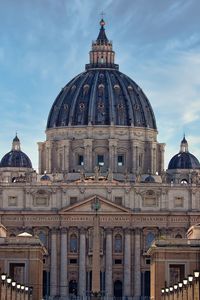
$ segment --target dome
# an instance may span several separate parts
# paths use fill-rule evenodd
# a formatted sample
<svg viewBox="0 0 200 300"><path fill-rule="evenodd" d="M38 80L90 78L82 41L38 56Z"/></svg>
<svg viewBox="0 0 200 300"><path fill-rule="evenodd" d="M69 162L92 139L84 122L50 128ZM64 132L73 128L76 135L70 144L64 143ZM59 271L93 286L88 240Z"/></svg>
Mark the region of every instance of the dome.
<svg viewBox="0 0 200 300"><path fill-rule="evenodd" d="M105 23L102 19L100 25L100 31L96 41L92 45L92 49L90 52L90 63L86 65L86 71L73 78L61 91L55 100L49 114L47 125L47 129L58 127L70 126L93 125L112 125L129 126L142 127L156 129L156 123L153 111L150 103L146 96L138 85L130 78L118 70L118 66L114 62L114 52L112 49L112 44L107 38L104 27Z"/></svg>
<svg viewBox="0 0 200 300"><path fill-rule="evenodd" d="M153 176L151 175L149 175L145 178L144 182L147 183L155 183L155 180Z"/></svg>
<svg viewBox="0 0 200 300"><path fill-rule="evenodd" d="M21 168L32 168L32 164L30 159L29 158L25 153L21 151L20 146L20 142L16 134L16 137L13 139L12 150L6 154L5 154L0 163L0 168L12 167Z"/></svg>
<svg viewBox="0 0 200 300"><path fill-rule="evenodd" d="M168 168L169 169L200 169L200 164L197 158L192 154L188 151L188 145L187 141L184 136L183 140L181 142L180 148L180 152L174 156L172 158L169 163Z"/></svg>
<svg viewBox="0 0 200 300"><path fill-rule="evenodd" d="M49 176L45 173L45 174L41 176L40 180L43 181L50 181L51 180Z"/></svg>

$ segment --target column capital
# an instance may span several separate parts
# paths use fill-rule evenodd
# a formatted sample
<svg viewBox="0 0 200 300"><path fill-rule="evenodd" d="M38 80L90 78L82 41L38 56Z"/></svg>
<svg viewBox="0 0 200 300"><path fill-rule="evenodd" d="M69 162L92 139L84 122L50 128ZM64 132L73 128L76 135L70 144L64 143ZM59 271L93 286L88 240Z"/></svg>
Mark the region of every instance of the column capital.
<svg viewBox="0 0 200 300"><path fill-rule="evenodd" d="M68 230L66 229L68 228L62 227L60 228L61 234L66 234Z"/></svg>
<svg viewBox="0 0 200 300"><path fill-rule="evenodd" d="M58 230L58 228L56 227L52 227L51 230L51 234L57 234Z"/></svg>
<svg viewBox="0 0 200 300"><path fill-rule="evenodd" d="M138 234L138 236L141 232L142 231L141 228L137 227L134 229L135 234Z"/></svg>
<svg viewBox="0 0 200 300"><path fill-rule="evenodd" d="M79 229L80 234L86 234L86 228L82 227Z"/></svg>
<svg viewBox="0 0 200 300"><path fill-rule="evenodd" d="M127 234L131 234L131 229L129 228L124 228L124 233Z"/></svg>
<svg viewBox="0 0 200 300"><path fill-rule="evenodd" d="M92 146L93 139L84 139L84 143L83 141L84 147L91 146Z"/></svg>
<svg viewBox="0 0 200 300"><path fill-rule="evenodd" d="M105 228L106 236L108 234L112 234L113 231L112 228Z"/></svg>

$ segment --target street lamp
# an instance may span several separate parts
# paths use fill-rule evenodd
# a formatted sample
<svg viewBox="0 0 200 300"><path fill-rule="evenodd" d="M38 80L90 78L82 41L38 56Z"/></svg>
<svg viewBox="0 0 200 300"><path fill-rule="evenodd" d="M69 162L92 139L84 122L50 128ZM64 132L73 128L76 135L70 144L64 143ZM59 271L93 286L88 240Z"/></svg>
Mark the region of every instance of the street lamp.
<svg viewBox="0 0 200 300"><path fill-rule="evenodd" d="M6 281L6 277L7 277L5 273L2 273L1 276L1 283L2 281L1 290L1 299L4 300L6 299L6 283L5 285Z"/></svg>
<svg viewBox="0 0 200 300"><path fill-rule="evenodd" d="M194 298L195 299L199 299L200 296L199 285L200 272L198 270L194 270L194 281L195 279L194 284L194 291L193 289L194 296L193 294Z"/></svg>
<svg viewBox="0 0 200 300"><path fill-rule="evenodd" d="M29 288L28 286L25 286L25 300L28 300Z"/></svg>
<svg viewBox="0 0 200 300"><path fill-rule="evenodd" d="M25 300L24 299L25 295L24 294L25 286L23 285L21 285L21 295L22 293L21 299Z"/></svg>
<svg viewBox="0 0 200 300"><path fill-rule="evenodd" d="M177 296L178 288L178 284L174 284L173 288L174 290L174 295L173 299L176 300L174 299L178 299L178 294Z"/></svg>
<svg viewBox="0 0 200 300"><path fill-rule="evenodd" d="M17 286L17 300L20 300L21 297L20 296L21 284L17 283L16 288Z"/></svg>
<svg viewBox="0 0 200 300"><path fill-rule="evenodd" d="M193 275L189 274L188 276L189 288L188 286L189 292L189 298L191 296L192 299L194 299L194 288L192 284L194 276L193 278Z"/></svg>
<svg viewBox="0 0 200 300"><path fill-rule="evenodd" d="M165 288L163 288L162 287L161 292L162 299L165 299L163 298L165 293Z"/></svg>
<svg viewBox="0 0 200 300"><path fill-rule="evenodd" d="M4 273L2 273L1 276L2 283L5 283L6 278L6 274Z"/></svg>
<svg viewBox="0 0 200 300"><path fill-rule="evenodd" d="M184 287L183 292L184 295L186 294L186 300L188 298L187 284L188 284L188 279L186 278L183 279L183 287ZM185 296L184 297L185 297Z"/></svg>
<svg viewBox="0 0 200 300"><path fill-rule="evenodd" d="M11 286L12 286L11 291L11 299L14 300L16 299L16 289L15 291L16 285L16 281L12 281Z"/></svg>
<svg viewBox="0 0 200 300"><path fill-rule="evenodd" d="M6 279L7 285L7 299L11 299L11 284L12 280L10 276L9 275Z"/></svg>

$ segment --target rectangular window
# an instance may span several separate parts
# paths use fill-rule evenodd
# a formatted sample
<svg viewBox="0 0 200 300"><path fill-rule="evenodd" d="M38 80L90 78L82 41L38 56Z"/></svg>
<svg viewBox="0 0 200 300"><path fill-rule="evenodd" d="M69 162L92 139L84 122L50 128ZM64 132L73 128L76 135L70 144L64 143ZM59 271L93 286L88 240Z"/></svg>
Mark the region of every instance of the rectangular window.
<svg viewBox="0 0 200 300"><path fill-rule="evenodd" d="M122 205L122 197L117 196L116 198L115 196L115 203L118 205Z"/></svg>
<svg viewBox="0 0 200 300"><path fill-rule="evenodd" d="M118 167L119 166L124 166L124 155L118 155L117 160Z"/></svg>
<svg viewBox="0 0 200 300"><path fill-rule="evenodd" d="M83 166L84 164L84 159L83 155L79 155L78 158L78 165Z"/></svg>
<svg viewBox="0 0 200 300"><path fill-rule="evenodd" d="M102 155L98 155L97 158L97 164L100 166L104 166L104 156Z"/></svg>
<svg viewBox="0 0 200 300"><path fill-rule="evenodd" d="M145 261L147 265L150 265L150 259L148 259L150 258L146 259L146 261Z"/></svg>
<svg viewBox="0 0 200 300"><path fill-rule="evenodd" d="M184 198L182 197L175 197L174 202L174 207L177 208L182 208L184 204Z"/></svg>
<svg viewBox="0 0 200 300"><path fill-rule="evenodd" d="M17 282L23 282L21 283L25 282L25 263L10 263L10 274L11 278L15 280Z"/></svg>
<svg viewBox="0 0 200 300"><path fill-rule="evenodd" d="M169 265L170 285L173 285L177 283L178 282L182 282L184 278L185 274L185 266L180 264L171 264Z"/></svg>
<svg viewBox="0 0 200 300"><path fill-rule="evenodd" d="M115 264L122 264L122 260L120 259L115 259L114 263L115 261Z"/></svg>
<svg viewBox="0 0 200 300"><path fill-rule="evenodd" d="M76 203L77 203L77 197L70 197L70 205L72 205Z"/></svg>
<svg viewBox="0 0 200 300"><path fill-rule="evenodd" d="M8 206L17 206L17 197L15 196L9 196L8 199Z"/></svg>
<svg viewBox="0 0 200 300"><path fill-rule="evenodd" d="M77 259L70 259L69 263L70 261L70 264L77 264Z"/></svg>

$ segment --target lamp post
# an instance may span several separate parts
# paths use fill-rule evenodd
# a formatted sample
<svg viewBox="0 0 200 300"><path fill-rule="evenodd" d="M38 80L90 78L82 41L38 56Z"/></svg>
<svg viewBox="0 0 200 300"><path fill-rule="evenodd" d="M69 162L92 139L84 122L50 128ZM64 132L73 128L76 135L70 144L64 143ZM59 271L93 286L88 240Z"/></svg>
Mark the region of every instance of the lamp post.
<svg viewBox="0 0 200 300"><path fill-rule="evenodd" d="M169 300L169 288L167 286L165 289L166 300Z"/></svg>
<svg viewBox="0 0 200 300"><path fill-rule="evenodd" d="M17 295L16 300L22 300L20 299L21 297L20 296L21 284L17 283L16 288L17 286Z"/></svg>
<svg viewBox="0 0 200 300"><path fill-rule="evenodd" d="M12 280L11 277L8 276L6 279L7 286L6 287L7 292L6 293L6 297L7 299L11 299L11 284Z"/></svg>
<svg viewBox="0 0 200 300"><path fill-rule="evenodd" d="M28 299L29 291L29 287L27 286L25 286L25 300L30 300Z"/></svg>
<svg viewBox="0 0 200 300"><path fill-rule="evenodd" d="M188 291L188 300L194 300L194 293L193 278L194 278L193 275L189 274L191 275L188 275L188 284L189 282Z"/></svg>
<svg viewBox="0 0 200 300"><path fill-rule="evenodd" d="M200 276L200 272L197 270L195 270L194 273L194 300L198 300L200 299L199 294L200 296L200 290L199 292L200 287L199 282Z"/></svg>
<svg viewBox="0 0 200 300"><path fill-rule="evenodd" d="M16 281L12 281L11 286L11 298L12 300L16 300Z"/></svg>
<svg viewBox="0 0 200 300"><path fill-rule="evenodd" d="M188 279L186 278L184 278L183 281L183 288L184 286L183 291L183 300L188 300L188 285L187 287L188 283Z"/></svg>
<svg viewBox="0 0 200 300"><path fill-rule="evenodd" d="M165 300L165 288L162 288L161 291L161 300Z"/></svg>
<svg viewBox="0 0 200 300"><path fill-rule="evenodd" d="M180 282L178 284L178 299L181 299L183 295L183 284L184 283Z"/></svg>
<svg viewBox="0 0 200 300"><path fill-rule="evenodd" d="M169 300L173 300L173 287L171 285L169 288Z"/></svg>
<svg viewBox="0 0 200 300"><path fill-rule="evenodd" d="M7 277L5 273L2 273L1 276L1 300L6 300L6 277Z"/></svg>
<svg viewBox="0 0 200 300"><path fill-rule="evenodd" d="M33 287L30 287L29 290L29 296L30 300L32 300L33 292Z"/></svg>
<svg viewBox="0 0 200 300"><path fill-rule="evenodd" d="M21 285L21 300L25 300L25 286L23 285Z"/></svg>
<svg viewBox="0 0 200 300"><path fill-rule="evenodd" d="M177 296L178 286L176 283L173 288L174 288L174 300L177 300L178 294Z"/></svg>

